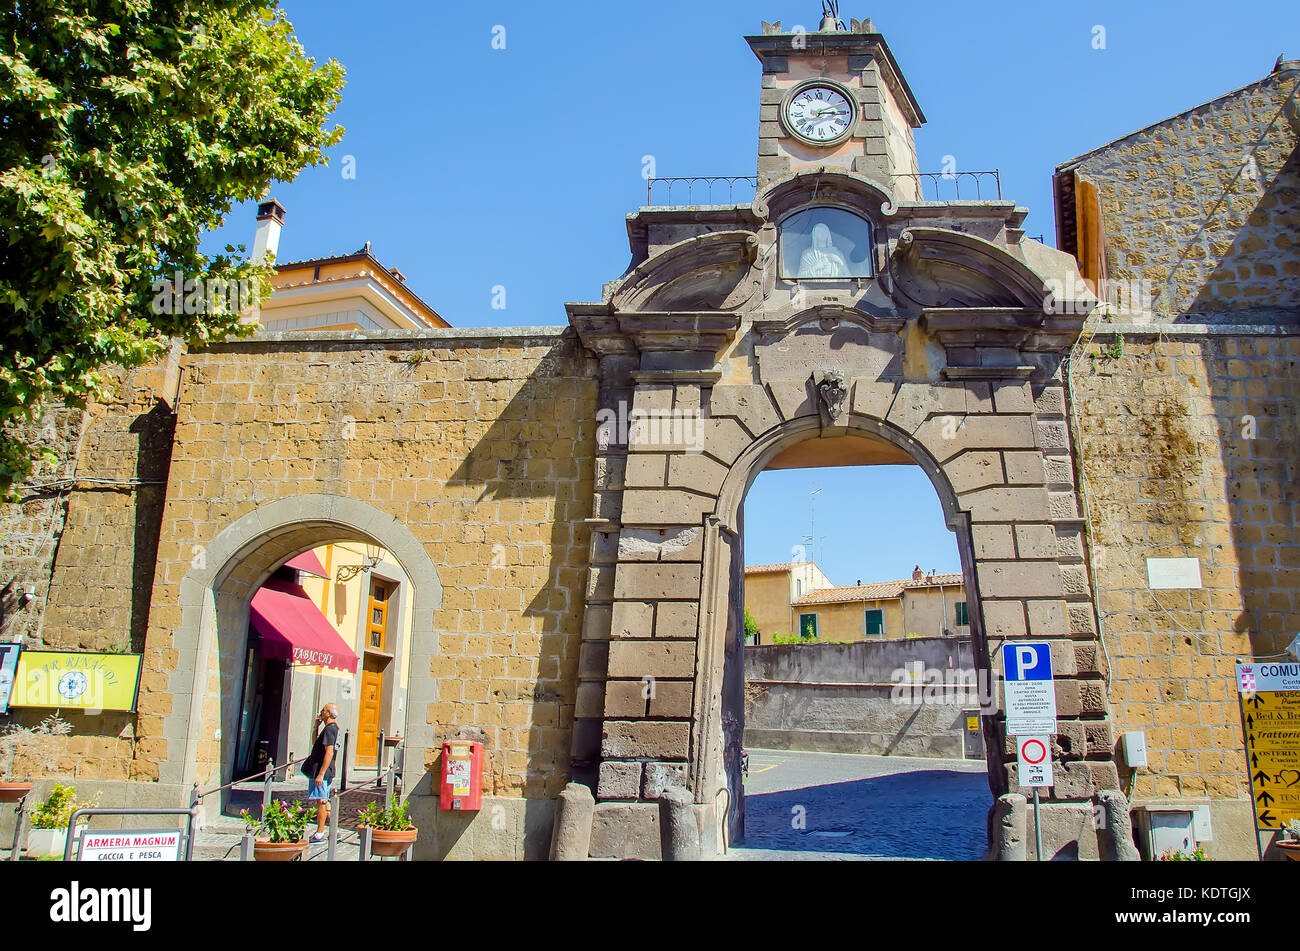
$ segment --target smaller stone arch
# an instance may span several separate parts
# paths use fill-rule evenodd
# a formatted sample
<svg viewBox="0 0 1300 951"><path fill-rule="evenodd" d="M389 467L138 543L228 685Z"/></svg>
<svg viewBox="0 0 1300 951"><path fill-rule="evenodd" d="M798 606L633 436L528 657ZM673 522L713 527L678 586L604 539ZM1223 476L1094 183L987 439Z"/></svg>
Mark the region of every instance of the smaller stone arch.
<svg viewBox="0 0 1300 951"><path fill-rule="evenodd" d="M305 549L340 541L364 539L388 551L410 579L412 625L407 657L411 672L428 671L430 659L438 650L433 618L443 599L437 569L422 543L393 516L355 499L327 494L311 494L277 499L235 520L202 547L180 585L180 622L172 640L179 659L170 687L176 702L164 722L165 736L185 738L182 757L169 757L159 778L187 786L212 781L214 766L223 783L230 781L227 750L232 741L224 732L232 726L230 709L220 709L220 681L235 651L222 640L243 640L248 624L248 606L252 593L284 562ZM432 729L417 712L436 697L436 685L427 677L411 677L407 701L405 735L409 748L424 748L432 742Z"/></svg>

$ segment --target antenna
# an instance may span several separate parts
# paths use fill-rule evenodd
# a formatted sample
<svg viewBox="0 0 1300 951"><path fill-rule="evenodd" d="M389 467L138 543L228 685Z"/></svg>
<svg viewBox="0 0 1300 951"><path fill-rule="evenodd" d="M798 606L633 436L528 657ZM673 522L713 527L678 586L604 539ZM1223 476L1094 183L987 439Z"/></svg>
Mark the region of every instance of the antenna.
<svg viewBox="0 0 1300 951"><path fill-rule="evenodd" d="M814 487L810 492L810 534L804 538L806 558L809 562L815 562L814 549L817 544L818 538L815 534L815 497L822 491L820 487ZM821 536L821 540L825 541L825 536Z"/></svg>

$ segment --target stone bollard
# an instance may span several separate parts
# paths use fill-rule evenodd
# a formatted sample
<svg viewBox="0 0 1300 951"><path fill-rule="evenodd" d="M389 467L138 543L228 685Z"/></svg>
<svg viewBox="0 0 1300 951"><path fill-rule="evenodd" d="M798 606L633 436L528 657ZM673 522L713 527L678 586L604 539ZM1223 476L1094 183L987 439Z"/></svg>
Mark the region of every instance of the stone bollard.
<svg viewBox="0 0 1300 951"><path fill-rule="evenodd" d="M1027 812L1025 796L1012 793L999 796L994 806L993 827L993 859L997 861L1026 861Z"/></svg>
<svg viewBox="0 0 1300 951"><path fill-rule="evenodd" d="M1103 825L1098 831L1098 847L1102 860L1117 861L1140 861L1141 856L1133 840L1129 805L1122 792L1115 790L1101 790L1094 798L1094 802L1099 809Z"/></svg>
<svg viewBox="0 0 1300 951"><path fill-rule="evenodd" d="M595 803L590 787L577 783L568 783L557 799L550 855L551 861L583 861L588 860L594 815Z"/></svg>
<svg viewBox="0 0 1300 951"><path fill-rule="evenodd" d="M670 787L662 792L659 798L659 812L661 847L661 853L663 861L688 861L700 859L700 839L693 798L687 790L680 787Z"/></svg>

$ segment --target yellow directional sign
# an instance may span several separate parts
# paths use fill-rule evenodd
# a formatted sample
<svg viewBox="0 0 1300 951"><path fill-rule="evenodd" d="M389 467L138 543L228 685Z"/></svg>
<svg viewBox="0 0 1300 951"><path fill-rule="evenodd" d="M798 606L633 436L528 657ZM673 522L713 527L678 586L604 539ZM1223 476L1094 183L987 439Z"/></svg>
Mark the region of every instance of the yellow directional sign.
<svg viewBox="0 0 1300 951"><path fill-rule="evenodd" d="M1300 818L1300 664L1238 664L1237 676L1251 787L1258 829L1275 831Z"/></svg>

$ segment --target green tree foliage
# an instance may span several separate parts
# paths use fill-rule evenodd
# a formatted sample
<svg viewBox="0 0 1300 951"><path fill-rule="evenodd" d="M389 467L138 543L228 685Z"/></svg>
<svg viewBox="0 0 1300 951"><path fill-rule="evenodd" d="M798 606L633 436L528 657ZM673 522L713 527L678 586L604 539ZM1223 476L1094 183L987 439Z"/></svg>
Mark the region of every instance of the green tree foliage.
<svg viewBox="0 0 1300 951"><path fill-rule="evenodd" d="M269 262L251 262L242 246L211 257L199 252L200 235L221 225L235 203L264 196L273 181L293 179L304 167L325 163L324 150L340 139L343 129L324 125L342 94L343 68L332 60L318 66L305 52L274 0L13 0L0 6L0 495L30 474L36 451L20 434L20 424L54 401L80 407L105 384L104 368L137 366L161 355L172 337L195 343L248 333L230 294L206 298L207 306L171 306L154 282L180 274L205 286L252 288L253 305L268 293Z"/></svg>
<svg viewBox="0 0 1300 951"><path fill-rule="evenodd" d="M746 643L755 643L759 632L756 620L747 606L744 611L744 637Z"/></svg>

